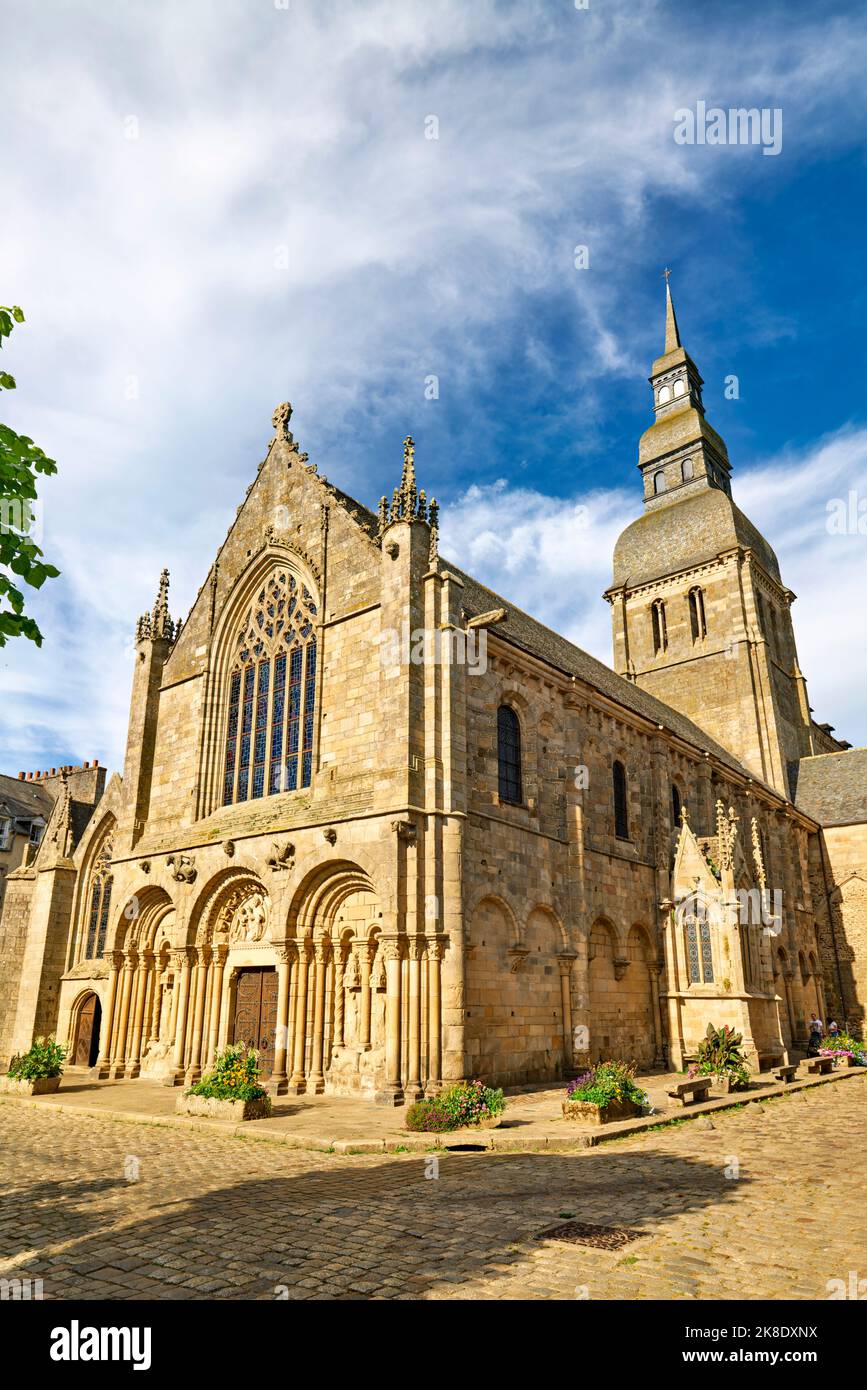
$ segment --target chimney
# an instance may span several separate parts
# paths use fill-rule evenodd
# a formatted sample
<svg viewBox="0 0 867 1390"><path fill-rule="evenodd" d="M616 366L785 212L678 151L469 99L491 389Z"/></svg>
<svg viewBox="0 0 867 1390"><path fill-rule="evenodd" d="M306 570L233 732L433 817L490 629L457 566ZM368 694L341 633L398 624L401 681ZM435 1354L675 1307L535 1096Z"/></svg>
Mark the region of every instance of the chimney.
<svg viewBox="0 0 867 1390"><path fill-rule="evenodd" d="M18 780L25 780L25 772L21 771L19 771L18 776Z"/></svg>

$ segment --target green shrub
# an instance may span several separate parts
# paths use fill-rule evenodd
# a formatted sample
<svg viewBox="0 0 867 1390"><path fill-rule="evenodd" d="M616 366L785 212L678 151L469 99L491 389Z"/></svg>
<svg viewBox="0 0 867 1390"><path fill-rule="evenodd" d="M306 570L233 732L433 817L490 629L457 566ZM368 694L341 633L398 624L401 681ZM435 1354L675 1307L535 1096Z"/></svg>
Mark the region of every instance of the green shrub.
<svg viewBox="0 0 867 1390"><path fill-rule="evenodd" d="M53 1038L38 1038L33 1043L27 1053L13 1057L8 1070L9 1078L24 1080L34 1080L61 1076L67 1049Z"/></svg>
<svg viewBox="0 0 867 1390"><path fill-rule="evenodd" d="M417 1132L446 1132L456 1127L451 1116L434 1098L413 1103L407 1110L405 1123L407 1129Z"/></svg>
<svg viewBox="0 0 867 1390"><path fill-rule="evenodd" d="M230 1045L216 1057L213 1070L188 1090L186 1094L215 1099L249 1101L266 1097L267 1093L259 1082L258 1052L243 1043Z"/></svg>
<svg viewBox="0 0 867 1390"><path fill-rule="evenodd" d="M506 1103L502 1090L484 1086L482 1082L476 1080L455 1084L431 1099L418 1102L409 1107L406 1117L406 1127L415 1131L442 1132L476 1124L483 1120L496 1117L503 1113Z"/></svg>
<svg viewBox="0 0 867 1390"><path fill-rule="evenodd" d="M697 1054L699 1070L703 1072L713 1072L720 1076L737 1071L747 1071L746 1062L742 1050L743 1036L726 1025L718 1030L709 1023L705 1037L699 1045Z"/></svg>
<svg viewBox="0 0 867 1390"><path fill-rule="evenodd" d="M567 1087L568 1100L596 1104L602 1109L625 1100L640 1106L647 1104L648 1096L635 1082L635 1066L620 1061L611 1060L601 1062L572 1080Z"/></svg>

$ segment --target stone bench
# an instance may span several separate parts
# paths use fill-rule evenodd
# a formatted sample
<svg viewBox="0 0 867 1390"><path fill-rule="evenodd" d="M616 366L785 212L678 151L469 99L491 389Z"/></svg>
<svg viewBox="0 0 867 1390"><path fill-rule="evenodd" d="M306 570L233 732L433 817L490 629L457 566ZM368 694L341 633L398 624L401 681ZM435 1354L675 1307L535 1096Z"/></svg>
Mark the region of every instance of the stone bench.
<svg viewBox="0 0 867 1390"><path fill-rule="evenodd" d="M688 1079L678 1083L667 1093L671 1098L679 1100L682 1106L694 1103L706 1097L711 1088L713 1077L699 1077L701 1078Z"/></svg>
<svg viewBox="0 0 867 1390"><path fill-rule="evenodd" d="M781 1066L774 1074L776 1079L788 1085L796 1079L798 1070L798 1063Z"/></svg>
<svg viewBox="0 0 867 1390"><path fill-rule="evenodd" d="M808 1063L807 1070L809 1073L822 1075L829 1074L833 1069L834 1059L830 1057L818 1057Z"/></svg>

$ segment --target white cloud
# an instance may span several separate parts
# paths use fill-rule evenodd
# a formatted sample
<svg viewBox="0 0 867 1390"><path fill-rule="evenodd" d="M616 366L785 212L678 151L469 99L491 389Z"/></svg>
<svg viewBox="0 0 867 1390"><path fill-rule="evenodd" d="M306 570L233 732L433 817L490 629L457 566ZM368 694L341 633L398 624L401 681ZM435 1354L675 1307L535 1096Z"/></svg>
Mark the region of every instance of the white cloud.
<svg viewBox="0 0 867 1390"><path fill-rule="evenodd" d="M865 34L859 25L816 15L745 50L738 25L707 39L687 23L672 43L667 5L611 3L583 12L537 0L437 0L410 5L393 0L291 0L288 10L234 0L126 0L122 7L86 0L53 7L5 0L2 291L28 312L8 352L20 391L3 401L11 424L33 436L62 466L45 488L47 552L64 571L31 605L47 636L41 653L15 642L1 654L0 765L10 769L96 755L120 764L129 671L124 654L136 613L150 605L162 564L172 568L174 607L185 613L264 451L272 406L288 395L296 406L297 434L328 475L369 503L393 481L368 438L386 425L398 443L422 411L422 379L431 369L442 373L443 403L517 392L521 384L492 377L505 336L514 335L531 370L552 379L557 372L526 313L533 300L563 305L575 328L575 359L554 424L567 424L577 457L601 448L599 398L646 373L651 328L631 305L636 267L654 238L647 207L660 194L722 205L755 173L747 158L699 160L670 139L675 108L723 89L735 64L744 93L773 90L795 118L785 129L802 153L822 147L845 92L848 118L834 136L857 144L864 127ZM530 608L543 610L554 578L556 625L597 651L602 648L608 610L595 599L626 498L599 491L593 556L562 527L562 503L510 487L498 499L512 517L513 549L503 552L500 512L492 512L485 543L450 516L455 542L503 575L520 573ZM460 461L441 460L437 492L466 490L459 466L472 457L470 440ZM533 549L542 539L559 558L557 576L534 569ZM573 269L573 247L591 247L591 271ZM429 114L440 118L440 139L423 138ZM490 403L474 412L476 434L484 431Z"/></svg>

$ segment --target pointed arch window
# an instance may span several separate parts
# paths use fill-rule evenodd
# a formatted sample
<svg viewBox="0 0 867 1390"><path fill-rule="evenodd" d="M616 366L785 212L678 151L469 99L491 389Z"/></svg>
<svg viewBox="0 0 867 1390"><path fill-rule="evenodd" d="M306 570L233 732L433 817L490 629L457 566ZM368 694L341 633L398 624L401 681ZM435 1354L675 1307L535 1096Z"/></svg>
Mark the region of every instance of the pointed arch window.
<svg viewBox="0 0 867 1390"><path fill-rule="evenodd" d="M699 587L693 587L688 594L691 632L693 642L703 640L707 634L704 597L703 590Z"/></svg>
<svg viewBox="0 0 867 1390"><path fill-rule="evenodd" d="M675 829L679 828L681 820L682 800L680 790L677 784L673 782L671 788L673 825Z"/></svg>
<svg viewBox="0 0 867 1390"><path fill-rule="evenodd" d="M223 803L241 802L311 785L317 669L317 604L307 587L284 567L277 567L264 585L237 632L229 684L224 767Z"/></svg>
<svg viewBox="0 0 867 1390"><path fill-rule="evenodd" d="M113 882L111 864L113 849L112 836L108 834L101 845L91 872L87 900L87 927L84 958L89 960L101 957L105 948Z"/></svg>
<svg viewBox="0 0 867 1390"><path fill-rule="evenodd" d="M629 839L629 827L627 789L627 779L625 767L621 761L615 759L612 770L615 834L618 839Z"/></svg>
<svg viewBox="0 0 867 1390"><path fill-rule="evenodd" d="M664 600L658 599L651 605L652 631L654 654L659 654L667 649L667 628L665 604Z"/></svg>
<svg viewBox="0 0 867 1390"><path fill-rule="evenodd" d="M522 803L522 766L520 722L516 713L509 705L501 705L498 710L497 720L498 772L498 792L500 801L516 804Z"/></svg>

